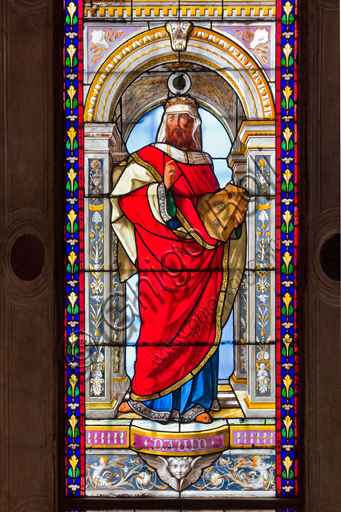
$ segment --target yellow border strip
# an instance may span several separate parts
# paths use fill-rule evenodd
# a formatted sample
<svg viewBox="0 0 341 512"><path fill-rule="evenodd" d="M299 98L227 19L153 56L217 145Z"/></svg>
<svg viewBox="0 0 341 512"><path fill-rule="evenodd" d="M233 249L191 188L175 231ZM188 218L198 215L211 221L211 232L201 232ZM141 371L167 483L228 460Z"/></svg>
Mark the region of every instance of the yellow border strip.
<svg viewBox="0 0 341 512"><path fill-rule="evenodd" d="M209 15L216 18L224 13L224 15L229 17L234 16L241 16L254 17L258 16L271 17L276 17L276 6L267 4L263 6L255 5L233 5L222 8L221 4L210 2L208 5L192 4L181 6L181 16L187 16L200 17ZM162 13L163 17L178 16L178 5L163 5L162 0L160 5L148 5L145 0L138 0L140 5L133 8L135 18L142 18L158 16ZM94 16L91 11L91 7L84 7L84 18L89 20L98 18L98 12L100 17L105 17L114 18L126 16L131 16L131 6L122 4L120 6L110 7L100 7L96 9L96 15Z"/></svg>
<svg viewBox="0 0 341 512"><path fill-rule="evenodd" d="M249 398L247 395L244 399L244 401L248 409L254 409L252 410L261 409L271 409L275 410L276 406L275 407L275 403L265 402L259 402L251 403Z"/></svg>
<svg viewBox="0 0 341 512"><path fill-rule="evenodd" d="M236 374L233 374L230 378L230 379L233 383L240 384L247 384L247 377L243 378L239 378L234 375Z"/></svg>
<svg viewBox="0 0 341 512"><path fill-rule="evenodd" d="M87 402L85 406L85 408L88 410L101 409L113 409L117 401L114 397L110 402L95 402L97 403Z"/></svg>

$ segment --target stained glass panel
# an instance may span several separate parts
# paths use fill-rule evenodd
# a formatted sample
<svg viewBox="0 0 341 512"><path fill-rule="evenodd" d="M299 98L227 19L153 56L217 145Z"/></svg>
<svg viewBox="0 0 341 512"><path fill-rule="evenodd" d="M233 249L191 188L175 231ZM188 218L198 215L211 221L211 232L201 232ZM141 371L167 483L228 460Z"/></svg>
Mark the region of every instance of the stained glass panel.
<svg viewBox="0 0 341 512"><path fill-rule="evenodd" d="M298 232L297 217L297 4L293 1L259 1L244 5L233 2L160 2L159 7L147 0L128 2L65 0L64 78L66 203L65 224L65 495L69 497L154 497L187 498L232 497L248 499L298 497L297 416L298 350L296 307L297 299L296 276Z"/></svg>

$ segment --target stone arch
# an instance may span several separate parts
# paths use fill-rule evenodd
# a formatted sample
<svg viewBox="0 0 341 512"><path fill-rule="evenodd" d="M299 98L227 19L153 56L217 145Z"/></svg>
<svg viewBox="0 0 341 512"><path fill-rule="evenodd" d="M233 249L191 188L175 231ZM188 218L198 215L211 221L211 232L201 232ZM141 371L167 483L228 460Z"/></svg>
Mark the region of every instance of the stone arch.
<svg viewBox="0 0 341 512"><path fill-rule="evenodd" d="M242 104L246 119L259 121L264 119L271 120L275 118L274 104L270 87L259 65L247 50L225 35L203 27L194 27L189 37L186 50L181 55L181 61L200 64L214 71L225 79L236 92ZM89 90L85 106L85 121L96 122L111 122L116 107L120 97L124 91L141 73L163 62L173 62L178 60L178 54L172 51L168 34L163 26L137 35L114 50L99 70Z"/></svg>

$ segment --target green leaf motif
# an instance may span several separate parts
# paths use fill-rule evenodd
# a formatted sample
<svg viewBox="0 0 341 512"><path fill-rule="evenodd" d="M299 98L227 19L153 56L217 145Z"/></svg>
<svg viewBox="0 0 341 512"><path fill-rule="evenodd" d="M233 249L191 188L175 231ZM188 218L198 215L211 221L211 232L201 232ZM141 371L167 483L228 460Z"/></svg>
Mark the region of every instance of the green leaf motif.
<svg viewBox="0 0 341 512"><path fill-rule="evenodd" d="M281 187L282 192L288 193L287 192L287 187L285 182L283 180ZM291 182L293 181L289 181L288 191L289 193L293 191L294 187L293 183ZM286 151L286 148L285 149Z"/></svg>
<svg viewBox="0 0 341 512"><path fill-rule="evenodd" d="M292 56L290 54L288 61L288 67L291 67L293 65L294 61ZM286 67L286 61L285 57L282 57L281 61L281 65L284 67Z"/></svg>
<svg viewBox="0 0 341 512"><path fill-rule="evenodd" d="M72 349L71 345L68 345L67 349L67 353L68 355L72 355ZM74 350L74 354L77 356L79 353L79 347L76 345L75 344ZM77 389L76 387L75 389Z"/></svg>
<svg viewBox="0 0 341 512"><path fill-rule="evenodd" d="M292 98L289 98L289 104L288 106L290 111L291 107L292 109L294 105L293 99L292 101ZM284 109L286 109L286 101L284 97L281 102L281 107Z"/></svg>
<svg viewBox="0 0 341 512"><path fill-rule="evenodd" d="M78 100L75 98L73 98L72 105L71 107L71 104L69 96L66 100L66 106L68 109L72 108L73 109L77 107L78 105Z"/></svg>
<svg viewBox="0 0 341 512"><path fill-rule="evenodd" d="M70 192L71 192L71 181L68 181L66 185L66 189ZM73 190L76 191L78 190L78 185L77 181L74 181L73 186Z"/></svg>
<svg viewBox="0 0 341 512"><path fill-rule="evenodd" d="M284 222L281 226L281 231L284 233L286 233L286 225ZM290 223L288 228L288 232L291 233L294 229L293 225L294 224Z"/></svg>
<svg viewBox="0 0 341 512"><path fill-rule="evenodd" d="M77 222L74 222L73 228L74 232L74 233L78 231L79 230L79 226ZM71 233L71 224L72 223L68 222L66 228L67 232L70 233Z"/></svg>
<svg viewBox="0 0 341 512"><path fill-rule="evenodd" d="M71 150L71 145L70 140L67 140L66 145L67 149L70 150ZM78 144L77 140L74 140L73 145L73 149L74 149L78 148Z"/></svg>
<svg viewBox="0 0 341 512"><path fill-rule="evenodd" d="M290 305L288 311L288 316L289 316L293 315L294 309L292 305ZM281 311L282 315L287 316L287 310L285 305L283 305Z"/></svg>
<svg viewBox="0 0 341 512"><path fill-rule="evenodd" d="M75 427L75 432L74 430L75 436L75 438L79 436L80 435L80 431L78 427ZM69 427L67 433L69 437L72 437L72 429L73 428Z"/></svg>
<svg viewBox="0 0 341 512"><path fill-rule="evenodd" d="M294 433L292 427L290 427L289 430L288 434L288 439L291 439L293 437ZM281 432L281 434L283 438L287 438L286 436L287 436L286 428L284 427Z"/></svg>
<svg viewBox="0 0 341 512"><path fill-rule="evenodd" d="M75 398L76 397L78 396L80 392L78 387L75 387L74 394ZM67 392L68 396L72 396L72 390L71 386L69 386ZM75 349L75 353L76 355L76 351ZM78 351L79 353L79 350Z"/></svg>
<svg viewBox="0 0 341 512"><path fill-rule="evenodd" d="M71 26L71 20L70 16L68 13L65 20L66 25L67 25ZM75 27L73 26L77 24L78 19L76 15L74 15L73 18L73 24L72 26Z"/></svg>
<svg viewBox="0 0 341 512"><path fill-rule="evenodd" d="M80 470L78 466L75 469L75 476L77 479L80 475ZM70 468L68 470L68 476L71 478L73 478L73 470L74 469Z"/></svg>
<svg viewBox="0 0 341 512"><path fill-rule="evenodd" d="M286 271L286 266L284 263L281 268L281 272L286 275L289 275L293 273L293 265L290 263L288 267L288 274L286 274L287 270Z"/></svg>
<svg viewBox="0 0 341 512"><path fill-rule="evenodd" d="M287 145L285 140L283 140L281 144L281 147L283 151L287 151ZM290 139L288 147L289 151L293 149L294 145L293 141Z"/></svg>
<svg viewBox="0 0 341 512"><path fill-rule="evenodd" d="M284 469L281 474L282 478L286 480L287 478L287 473L286 469ZM292 480L290 479L294 478L294 473L292 469L290 469L289 472L289 479Z"/></svg>
<svg viewBox="0 0 341 512"><path fill-rule="evenodd" d="M71 274L72 272L72 268L70 262L67 266L67 272ZM78 273L78 265L76 264L74 264L73 271L74 275L77 271Z"/></svg>
<svg viewBox="0 0 341 512"><path fill-rule="evenodd" d="M68 304L67 309L68 314L73 315L71 314L76 315L79 313L79 307L76 303L75 305L73 313L72 310L71 304Z"/></svg>
<svg viewBox="0 0 341 512"><path fill-rule="evenodd" d="M289 18L289 25L290 25L294 23L294 17L292 13L290 13ZM285 13L282 17L282 23L285 25L287 25L287 17Z"/></svg>
<svg viewBox="0 0 341 512"><path fill-rule="evenodd" d="M71 57L67 56L65 62L66 67L67 67L71 68L75 66L77 63L78 62L76 57L74 56L73 55L72 63L70 62L70 58Z"/></svg>
<svg viewBox="0 0 341 512"><path fill-rule="evenodd" d="M72 313L72 308L70 304L67 307L67 311L70 315L74 314L72 315L77 315L79 312L79 306L76 304L75 304L73 312Z"/></svg>

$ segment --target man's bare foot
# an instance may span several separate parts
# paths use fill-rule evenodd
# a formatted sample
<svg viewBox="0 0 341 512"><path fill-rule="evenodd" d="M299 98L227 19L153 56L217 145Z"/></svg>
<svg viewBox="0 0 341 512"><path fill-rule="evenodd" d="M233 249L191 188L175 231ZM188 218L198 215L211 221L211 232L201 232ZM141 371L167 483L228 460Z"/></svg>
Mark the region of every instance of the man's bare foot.
<svg viewBox="0 0 341 512"><path fill-rule="evenodd" d="M131 408L128 403L129 402L124 402L119 406L118 411L121 413L128 413L133 412Z"/></svg>
<svg viewBox="0 0 341 512"><path fill-rule="evenodd" d="M196 417L196 421L202 423L209 424L207 423L212 423L212 419L208 413L201 413Z"/></svg>

